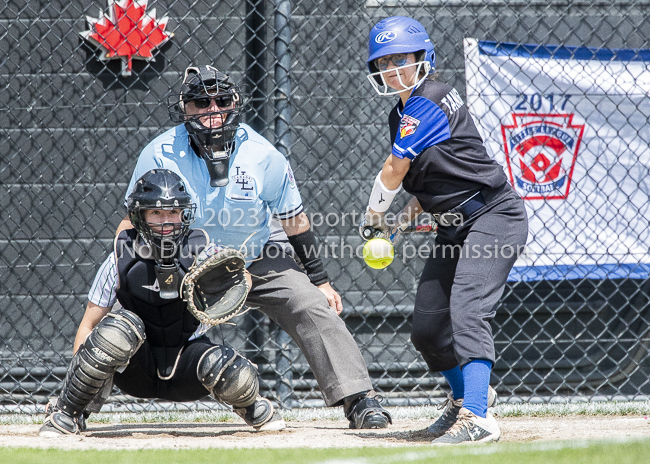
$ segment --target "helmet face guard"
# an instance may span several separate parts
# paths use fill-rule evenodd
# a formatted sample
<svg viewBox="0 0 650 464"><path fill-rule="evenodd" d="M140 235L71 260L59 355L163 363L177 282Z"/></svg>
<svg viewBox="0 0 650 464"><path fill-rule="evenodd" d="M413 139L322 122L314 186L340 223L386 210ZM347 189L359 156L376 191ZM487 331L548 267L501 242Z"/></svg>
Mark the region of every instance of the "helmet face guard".
<svg viewBox="0 0 650 464"><path fill-rule="evenodd" d="M373 27L369 34L368 51L369 56L367 63L370 73L367 77L379 95L393 95L415 87L425 80L427 76L435 71L435 53L433 45L423 25L414 19L401 16L394 16L382 20ZM391 91L385 80L386 73L393 73L397 69L402 69L409 66L418 66L415 73L417 77L414 83L407 85L401 82L401 78L398 73L398 76L403 88ZM410 53L416 54L416 62L408 65L381 71L377 68L375 60L385 56L397 54L408 54Z"/></svg>
<svg viewBox="0 0 650 464"><path fill-rule="evenodd" d="M178 298L179 272L178 260L180 256L182 242L189 232L190 226L194 220L196 208L180 177L171 171L164 169L156 169L147 172L136 182L127 200L127 208L130 220L144 243L147 256L141 256L146 259L153 259L156 263L155 269L160 289L160 297L164 299ZM178 222L147 222L146 212L151 210L165 211L180 210Z"/></svg>
<svg viewBox="0 0 650 464"><path fill-rule="evenodd" d="M235 148L236 132L248 98L237 85L230 81L228 76L211 66L187 67L180 94L169 97L169 112L171 121L184 124L193 143L206 163L210 177L211 187L222 187L228 184L228 174L229 159ZM188 112L189 106L206 111ZM207 110L216 106L217 110L212 111Z"/></svg>
<svg viewBox="0 0 650 464"><path fill-rule="evenodd" d="M158 208L152 208L144 206L136 206L133 211L129 213L131 220L140 236L151 251L151 258L162 264L171 264L177 259L180 251L181 242L189 232L189 228L194 220L195 212L195 205L186 205L183 207L173 207L165 206ZM146 210L173 210L180 209L179 222L146 222Z"/></svg>
<svg viewBox="0 0 650 464"><path fill-rule="evenodd" d="M383 96L398 94L404 91L409 90L419 85L427 78L430 69L430 65L428 61L417 61L416 63L412 63L388 70L374 72L368 75L367 78L377 93ZM398 71L402 69L411 68L416 67L414 76L419 76L422 74L424 75L411 84L404 83ZM402 88L394 89L387 84L385 77L391 73L395 73Z"/></svg>

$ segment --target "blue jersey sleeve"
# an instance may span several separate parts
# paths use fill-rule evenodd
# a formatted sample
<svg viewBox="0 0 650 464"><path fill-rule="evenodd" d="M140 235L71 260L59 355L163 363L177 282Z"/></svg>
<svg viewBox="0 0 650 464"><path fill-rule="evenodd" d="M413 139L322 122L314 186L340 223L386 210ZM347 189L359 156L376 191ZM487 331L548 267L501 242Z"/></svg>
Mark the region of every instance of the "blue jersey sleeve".
<svg viewBox="0 0 650 464"><path fill-rule="evenodd" d="M281 220L289 219L298 215L303 211L303 207L301 198L290 163L281 153L274 151L270 154L265 174L265 184L260 196L268 205L273 215Z"/></svg>
<svg viewBox="0 0 650 464"><path fill-rule="evenodd" d="M394 143L392 149L392 154L397 157L413 159L425 149L449 139L451 134L448 117L438 105L429 99L420 96L416 96L408 99L402 114Z"/></svg>

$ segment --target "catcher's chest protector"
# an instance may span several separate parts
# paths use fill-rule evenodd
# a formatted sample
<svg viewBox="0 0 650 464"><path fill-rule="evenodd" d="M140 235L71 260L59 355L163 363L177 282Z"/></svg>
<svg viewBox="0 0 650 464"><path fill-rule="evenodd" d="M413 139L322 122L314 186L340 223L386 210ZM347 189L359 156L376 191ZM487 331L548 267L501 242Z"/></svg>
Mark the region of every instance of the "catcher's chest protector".
<svg viewBox="0 0 650 464"><path fill-rule="evenodd" d="M116 293L119 302L124 308L137 314L145 324L146 339L152 350L159 373L163 377L171 374L177 355L200 323L187 309L186 303L180 298L172 300L159 298L159 287L155 273L155 260L144 259L135 252L134 245L137 235L134 228L121 232L115 242L118 276L118 287ZM179 259L180 269L179 282L193 263L196 256L204 249L208 242L206 233L199 229L192 229L183 242Z"/></svg>

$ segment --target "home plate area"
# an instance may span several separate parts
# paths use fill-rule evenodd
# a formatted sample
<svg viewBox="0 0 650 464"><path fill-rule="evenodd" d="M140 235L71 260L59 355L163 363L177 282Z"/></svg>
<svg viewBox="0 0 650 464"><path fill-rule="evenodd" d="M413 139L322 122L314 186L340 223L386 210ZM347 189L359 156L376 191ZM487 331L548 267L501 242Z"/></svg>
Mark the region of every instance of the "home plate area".
<svg viewBox="0 0 650 464"><path fill-rule="evenodd" d="M347 420L288 420L286 430L278 432L256 432L242 422L198 423L89 423L87 430L80 435L44 438L38 436L39 424L0 425L0 447L19 447L73 449L180 449L203 448L336 448L418 446L425 445L432 439L425 431L432 419L398 419L387 429L363 430L349 430ZM647 416L569 416L565 417L507 417L498 419L502 433L500 442L531 442L565 440L594 440L650 437L650 426Z"/></svg>

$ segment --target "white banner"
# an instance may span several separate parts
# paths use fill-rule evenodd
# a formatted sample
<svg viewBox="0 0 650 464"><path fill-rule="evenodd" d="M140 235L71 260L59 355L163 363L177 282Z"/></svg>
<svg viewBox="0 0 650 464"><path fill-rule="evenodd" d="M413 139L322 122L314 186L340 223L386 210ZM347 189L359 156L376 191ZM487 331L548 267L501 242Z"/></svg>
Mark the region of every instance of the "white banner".
<svg viewBox="0 0 650 464"><path fill-rule="evenodd" d="M526 256L518 260L509 280L551 280L573 278L648 278L650 267L650 50L615 50L498 43L465 39L467 105L476 122L489 154L502 164L512 185L525 201L530 224Z"/></svg>

